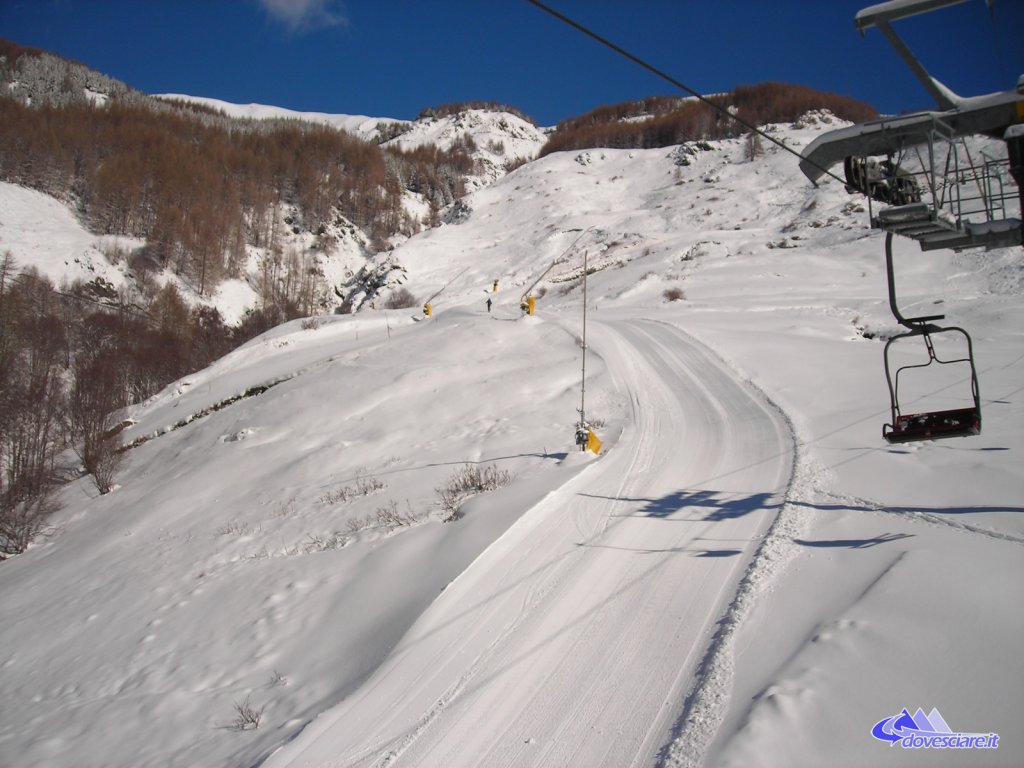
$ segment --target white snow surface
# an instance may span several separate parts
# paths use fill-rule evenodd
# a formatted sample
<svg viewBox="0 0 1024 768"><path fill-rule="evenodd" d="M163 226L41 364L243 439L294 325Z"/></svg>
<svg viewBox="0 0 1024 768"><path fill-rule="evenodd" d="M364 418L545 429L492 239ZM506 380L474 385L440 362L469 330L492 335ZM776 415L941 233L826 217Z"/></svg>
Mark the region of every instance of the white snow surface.
<svg viewBox="0 0 1024 768"><path fill-rule="evenodd" d="M139 289L129 265L129 257L146 243L138 238L90 233L72 211L59 201L40 192L6 182L0 182L0 254L11 253L18 267L33 266L58 287L80 280L87 283L98 280L108 283L115 288ZM306 254L323 275L322 304L338 301L330 288L344 285L365 261L363 246L365 237L354 228L330 224L327 229L335 237L326 249L314 246L316 239L311 233L284 231L280 238L286 250ZM241 322L246 312L260 305L260 296L253 286L259 285L263 259L269 258L269 249L250 247L248 262L241 277L222 280L213 292L203 296L170 269L154 273L159 284L173 283L189 304L215 307L229 326ZM281 218L294 208L282 205L277 214Z"/></svg>
<svg viewBox="0 0 1024 768"><path fill-rule="evenodd" d="M425 117L411 121L353 115L299 111L262 104L238 104L212 98L173 94L160 94L158 98L191 102L218 110L230 117L257 120L281 119L305 121L328 126L354 134L367 141L377 141L380 135L378 124L403 123L407 131L386 143L408 149L431 143L445 151L468 135L478 146L472 153L481 168L467 180L470 192L487 185L504 175L506 163L520 159L533 160L547 141L547 131L514 114L484 109L466 109L456 114L440 117Z"/></svg>
<svg viewBox="0 0 1024 768"><path fill-rule="evenodd" d="M131 251L140 244L136 239L116 236L99 236L89 233L66 206L49 195L0 181L0 253L10 252L22 267L31 265L57 285L65 278L70 282L78 279L89 282L98 278L117 286L125 282L125 270L114 266L116 252ZM110 253L111 257L105 255L104 250Z"/></svg>
<svg viewBox="0 0 1024 768"><path fill-rule="evenodd" d="M389 119L355 115L301 111L257 103L239 104L218 99L180 94L158 94L157 98L190 102L221 111L230 117L255 120L268 120L272 119L299 120L329 126L358 135L367 140L373 140L377 135L377 126L379 122L393 122Z"/></svg>
<svg viewBox="0 0 1024 768"><path fill-rule="evenodd" d="M386 143L408 150L425 144L432 144L444 150L450 149L455 143L468 136L477 146L471 153L480 167L467 181L467 189L471 192L491 184L506 174L506 163L518 160L534 160L547 140L547 132L518 116L510 113L479 109L466 109L456 114L438 118L420 118L409 125L409 130Z"/></svg>
<svg viewBox="0 0 1024 768"><path fill-rule="evenodd" d="M374 311L282 325L129 410L128 450L113 492L100 497L87 476L68 484L51 533L0 570L0 764L20 766L792 766L1019 765L1024 763L1024 613L1024 303L1021 249L953 254L898 244L901 293L907 313L940 311L974 335L985 421L980 437L888 447L880 433L889 415L880 341L898 330L886 303L882 240L838 182L809 187L791 156L775 148L749 163L740 140L718 142L679 167L675 150L561 152L533 162L469 196L466 219L414 236L387 256L405 268L410 291L435 298L430 320L416 310ZM938 710L954 732L1000 734L998 750L905 750L872 738L872 726L904 709ZM466 463L508 471L513 482L467 501L458 520L443 523L436 490ZM605 445L600 456L580 454L571 443L580 394L583 250L588 256L586 409ZM969 389L963 370L907 380L908 410L963 406ZM553 262L534 318L521 317L519 296ZM262 712L255 730L233 727L244 704ZM821 128L779 130L798 149ZM40 196L37 217L61 216Z"/></svg>

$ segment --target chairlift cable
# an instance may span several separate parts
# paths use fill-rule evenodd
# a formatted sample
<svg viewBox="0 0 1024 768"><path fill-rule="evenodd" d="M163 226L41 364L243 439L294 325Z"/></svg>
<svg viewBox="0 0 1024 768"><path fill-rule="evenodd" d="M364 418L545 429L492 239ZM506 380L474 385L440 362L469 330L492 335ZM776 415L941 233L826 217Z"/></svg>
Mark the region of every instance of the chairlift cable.
<svg viewBox="0 0 1024 768"><path fill-rule="evenodd" d="M999 72L1000 82L1004 84L1007 82L1006 70L999 38L999 30L996 22L995 7L995 0L986 0L986 4L988 8L990 24L992 30L993 44L993 48L996 58L996 62Z"/></svg>
<svg viewBox="0 0 1024 768"><path fill-rule="evenodd" d="M67 299L95 305L104 309L134 314L146 320L155 322L155 318L145 310L133 304L109 304L86 296L65 292L55 288L50 283L49 290L55 295ZM25 275L20 273L9 276L11 281L20 281L23 285L28 285L26 281L32 279Z"/></svg>
<svg viewBox="0 0 1024 768"><path fill-rule="evenodd" d="M818 169L824 174L845 185L846 181L824 167L805 157L791 147L717 104L693 89L687 86L635 55L629 52L570 18L556 11L538 0L526 0L531 4L624 57L695 98L701 102L738 123L753 132Z"/></svg>

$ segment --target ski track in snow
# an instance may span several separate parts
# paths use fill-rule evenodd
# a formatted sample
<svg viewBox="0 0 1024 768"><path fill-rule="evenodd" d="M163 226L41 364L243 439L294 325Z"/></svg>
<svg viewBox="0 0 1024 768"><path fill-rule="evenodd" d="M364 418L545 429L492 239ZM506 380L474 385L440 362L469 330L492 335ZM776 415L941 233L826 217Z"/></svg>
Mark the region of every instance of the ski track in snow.
<svg viewBox="0 0 1024 768"><path fill-rule="evenodd" d="M795 449L791 426L778 409L699 342L669 324L628 320L597 324L595 347L632 403L632 420L610 452L534 507L445 590L366 684L267 760L266 766L565 765L612 766L686 763L685 754L698 758L713 736L728 697L730 636L721 626L737 620L737 586L760 583L750 574L765 557L756 558L790 491Z"/></svg>

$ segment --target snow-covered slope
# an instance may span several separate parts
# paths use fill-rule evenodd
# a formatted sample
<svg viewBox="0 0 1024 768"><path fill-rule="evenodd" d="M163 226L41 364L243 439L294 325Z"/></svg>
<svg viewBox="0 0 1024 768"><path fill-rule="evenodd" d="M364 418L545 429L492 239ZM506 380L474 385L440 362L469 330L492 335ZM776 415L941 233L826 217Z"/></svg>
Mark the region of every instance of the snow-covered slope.
<svg viewBox="0 0 1024 768"><path fill-rule="evenodd" d="M256 120L299 120L329 126L358 135L367 140L375 140L378 134L377 128L379 122L393 122L386 118L377 118L360 115L337 114L291 110L286 108L260 104L238 104L217 99L179 94L158 94L156 98L196 103L222 112L229 117Z"/></svg>
<svg viewBox="0 0 1024 768"><path fill-rule="evenodd" d="M408 130L387 143L407 149L430 143L447 150L457 142L465 142L467 136L475 146L471 153L481 167L468 181L469 192L487 186L506 174L507 165L535 159L547 140L546 132L520 117L507 112L479 109L467 109L456 114L442 117L425 117L411 123Z"/></svg>
<svg viewBox="0 0 1024 768"><path fill-rule="evenodd" d="M58 286L80 280L87 283L98 281L115 289L137 290L129 259L146 241L136 238L94 234L88 231L66 205L43 193L6 182L0 182L0 253L10 253L19 267L33 266ZM307 254L310 263L323 277L320 302L325 310L340 301L331 288L344 285L365 264L366 238L354 227L343 222L326 224L327 238L320 238L308 232L291 232L282 225L281 241L286 250ZM190 303L216 307L227 324L237 324L247 311L260 304L260 296L253 286L259 285L265 259L271 258L270 249L250 247L244 276L221 281L214 292L202 297L170 269L156 274L158 283L173 283ZM285 207L278 215L287 216L289 208Z"/></svg>
<svg viewBox="0 0 1024 768"><path fill-rule="evenodd" d="M146 245L144 239L91 235L67 206L47 195L0 181L0 253L10 251L21 266L33 265L58 285L65 281L100 279L116 288L132 287L134 278L127 262L132 253ZM512 113L474 109L442 117L427 117L405 124L405 131L387 143L409 149L430 143L444 150L468 142L477 165L465 181L468 190L479 190L502 178L511 167L535 158L546 141L546 133ZM317 302L325 312L343 303L346 294L358 305L368 295L355 277L366 267L366 256L370 252L369 237L339 214L336 220L325 224L319 236L289 223L302 216L294 206L283 205L274 214L279 218L279 251L301 254L322 278ZM236 324L248 310L260 305L261 298L253 287L261 284L265 262L273 257L269 248L248 247L249 259L240 277L223 281L211 295L200 296L170 271L157 276L160 282L174 282L189 302L215 306L228 324ZM354 133L369 141L378 141L378 124L398 124L402 121L348 115L300 112L258 104L241 105L206 98L167 94L158 98L190 101L223 111L228 117L259 120L288 119L314 122ZM431 209L423 195L406 192L404 204L409 215L425 221ZM466 215L466 208L459 200L444 213L447 220L459 220ZM395 243L403 241L405 236L394 236Z"/></svg>
<svg viewBox="0 0 1024 768"><path fill-rule="evenodd" d="M304 112L260 104L237 104L211 98L172 94L161 94L157 98L192 102L222 111L229 117L259 120L283 119L304 121L329 126L352 133L368 141L380 141L379 125L401 125L405 128L399 135L384 142L407 149L430 143L445 151L468 137L477 147L470 152L482 168L469 179L471 190L483 187L504 175L508 164L534 159L547 140L547 133L516 114L502 111L468 108L455 114L438 117L424 117L411 121L353 115Z"/></svg>
<svg viewBox="0 0 1024 768"><path fill-rule="evenodd" d="M0 181L0 253L10 252L22 267L32 266L56 284L78 280L89 282L98 278L117 287L125 282L125 268L114 266L120 256L139 246L138 241L128 237L96 236L84 229L71 211L64 205L49 195Z"/></svg>
<svg viewBox="0 0 1024 768"><path fill-rule="evenodd" d="M982 436L889 448L879 434L889 412L879 340L897 329L886 303L881 239L837 182L809 188L791 156L775 149L749 163L738 140L703 150L591 151L548 155L469 195L461 221L416 235L389 255L418 297L435 296L429 321L416 310L361 313L281 326L134 408L116 491L99 497L86 477L67 486L54 533L0 570L0 661L0 763L23 766L310 765L905 765L1020 764L1024 623L1024 461L1024 337L1021 252L927 253L903 244L898 252L906 305L941 309L974 335L985 417ZM872 726L904 709L939 710L953 731L1000 734L999 748L982 752L908 750L873 739ZM437 491L466 463L510 472L510 484L469 500L460 519L444 524ZM575 452L584 249L589 265L586 410L606 445L600 458ZM907 397L920 405L963 401L966 384L963 375L940 383L920 377ZM520 314L520 296L554 261L533 319ZM778 133L798 148L821 130L814 124ZM245 704L262 713L258 729L234 728Z"/></svg>

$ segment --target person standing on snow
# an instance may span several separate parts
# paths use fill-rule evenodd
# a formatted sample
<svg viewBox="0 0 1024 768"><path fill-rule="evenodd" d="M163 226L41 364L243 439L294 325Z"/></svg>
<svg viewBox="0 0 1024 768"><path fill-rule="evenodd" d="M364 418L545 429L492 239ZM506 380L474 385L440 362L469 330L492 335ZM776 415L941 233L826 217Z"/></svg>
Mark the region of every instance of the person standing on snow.
<svg viewBox="0 0 1024 768"><path fill-rule="evenodd" d="M489 297L486 302L487 310L489 314L491 311L492 301Z"/></svg>

